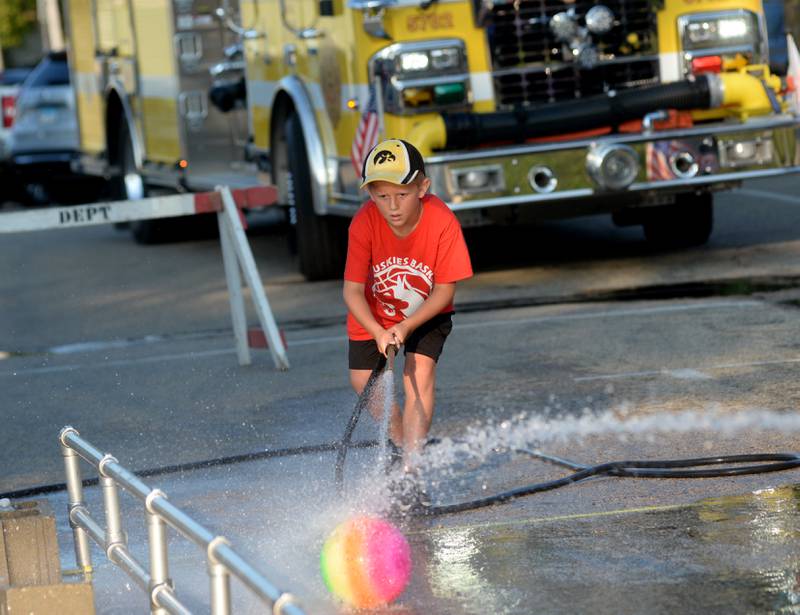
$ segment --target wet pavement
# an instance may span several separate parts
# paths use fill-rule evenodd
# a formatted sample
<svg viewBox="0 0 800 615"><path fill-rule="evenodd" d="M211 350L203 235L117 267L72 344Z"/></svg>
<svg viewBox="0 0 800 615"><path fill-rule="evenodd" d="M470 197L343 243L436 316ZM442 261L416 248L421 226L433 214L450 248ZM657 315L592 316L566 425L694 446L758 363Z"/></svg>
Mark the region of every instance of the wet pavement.
<svg viewBox="0 0 800 615"><path fill-rule="evenodd" d="M625 459L663 459L760 452L796 452L800 427L796 373L800 332L796 308L762 299L736 298L530 307L461 314L440 365L437 413L432 433L442 441L428 450L428 485L435 504L458 502L564 476L564 469L506 451L530 446L586 465ZM44 364L36 357L18 357L6 362L3 387L19 411L6 427L5 456L26 460L1 477L6 490L64 481L55 435L64 423L74 424L86 439L138 470L283 449L285 456L198 470L171 471L146 479L215 533L225 535L277 585L300 596L309 613L345 613L326 592L318 569L319 551L326 536L339 522L357 513L379 509L384 500L374 476L376 447L354 450L348 458L346 494L338 495L333 478L333 453L324 450L300 455L302 447L327 445L339 439L355 402L337 356L344 354L345 341L336 327L289 332L291 371L277 372L264 352L251 368L238 368L228 340L217 338L160 342L49 356ZM412 547L415 571L408 589L387 613L595 613L754 612L791 612L798 532L792 484L800 484L800 469L780 473L696 480L599 478L500 505L411 523L404 528ZM146 612L146 598L95 549L95 595L99 613ZM204 556L198 548L172 536L172 570L179 596L199 612L208 608ZM134 552L146 562L146 536L141 509L129 500L126 526ZM64 493L49 496L58 515L64 566L72 567ZM262 612L243 588L235 588L238 613ZM375 441L377 427L366 417L355 432L357 442ZM101 519L97 488L90 490L93 513Z"/></svg>
<svg viewBox="0 0 800 615"><path fill-rule="evenodd" d="M414 569L409 586L394 606L373 612L418 614L547 613L790 613L800 609L800 559L798 555L800 489L792 487L764 487L740 496L701 497L715 491L772 484L778 475L747 478L705 480L694 481L690 491L671 504L656 496L649 505L635 506L642 491L668 493L687 481L636 479L600 479L467 514L411 519L399 523L411 546ZM319 551L330 530L353 513L373 512L382 498L381 477L374 474L375 448L351 452L344 498L333 486L331 455L323 453L246 463L152 479L148 483L165 490L171 501L216 532L221 532L274 583L300 597L307 613L332 614L353 612L329 597L319 572ZM171 573L180 599L202 613L208 600L203 552L170 532ZM99 612L118 614L146 611L146 597L94 548L96 600ZM146 562L146 536L141 509L131 497L123 499L130 550ZM529 480L538 478L532 461L508 458L481 464L492 487L490 476L520 473L515 463L527 466ZM242 585L234 584L236 613L264 613ZM58 522L64 565L70 567L70 530L61 517ZM99 492L95 487L87 491L88 504L97 518L103 518ZM58 511L66 504L64 494L49 496Z"/></svg>
<svg viewBox="0 0 800 615"><path fill-rule="evenodd" d="M326 592L317 565L324 537L343 519L386 503L375 475L375 446L350 454L345 495L336 492L330 445L339 439L356 400L347 383L340 283L303 283L285 253L284 238L267 230L251 239L278 323L286 332L292 369L278 373L266 351L255 352L252 367L236 366L221 259L215 241L141 247L110 228L11 236L0 247L0 387L4 396L0 494L18 493L64 481L56 434L66 423L131 469L156 471L145 480L216 533L227 535L241 552L281 587L298 595L309 613L346 613ZM708 247L655 256L642 244L639 231L578 222L521 231L506 243L487 240L476 277L459 288L455 328L439 366L436 414L432 434L442 441L428 452L427 485L436 505L460 502L564 476L565 470L508 450L531 447L587 465L626 459L668 459L723 454L800 451L800 385L796 376L800 355L800 218L791 186L767 212L749 204L762 193L726 195L736 218L721 217ZM797 491L800 469L776 473L694 480L598 478L495 506L405 524L415 566L410 586L388 613L799 613ZM147 613L146 597L94 548L98 613ZM208 610L204 553L171 533L172 570L179 596L200 613ZM146 562L146 534L140 507L124 499L131 550ZM45 495L57 510L63 565L73 567L64 492ZM234 585L237 613L263 612L241 586ZM355 433L358 442L374 442L377 428L365 419ZM97 488L88 489L93 514L102 519Z"/></svg>
<svg viewBox="0 0 800 615"><path fill-rule="evenodd" d="M415 553L424 552L431 594L437 597L435 613L737 613L796 612L800 604L798 548L798 491L790 487L743 496L703 500L693 505L671 509L532 519L466 527L450 527L414 536Z"/></svg>

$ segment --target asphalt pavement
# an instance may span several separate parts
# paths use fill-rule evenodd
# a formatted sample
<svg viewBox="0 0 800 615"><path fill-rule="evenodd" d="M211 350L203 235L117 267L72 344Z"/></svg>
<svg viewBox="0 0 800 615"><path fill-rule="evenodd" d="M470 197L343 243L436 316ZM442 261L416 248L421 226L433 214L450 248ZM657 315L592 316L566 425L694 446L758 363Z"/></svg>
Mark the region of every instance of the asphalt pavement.
<svg viewBox="0 0 800 615"><path fill-rule="evenodd" d="M213 238L158 246L135 246L124 233L104 227L10 236L0 244L0 380L5 399L0 493L13 494L64 481L56 434L66 424L134 470L149 470L213 460L223 465L154 475L148 480L233 543L316 613L339 612L322 585L316 567L321 541L341 518L380 507L380 478L373 474L375 447L352 452L344 497L334 489L330 452L302 453L303 447L323 447L339 439L356 400L347 383L342 305L339 282L304 283L295 272L282 229L266 226L251 231L251 245L278 323L286 333L291 370L277 372L267 351L257 351L253 366L237 366L219 246ZM708 247L670 253L651 253L637 229L614 229L607 220L594 218L516 230L505 237L495 230L468 232L478 275L458 287L456 325L440 364L433 435L443 440L428 452L428 484L437 504L467 501L561 476L564 470L513 451L534 448L587 465L622 459L665 459L725 454L797 451L800 344L797 280L800 275L800 202L788 180L780 185L754 184L726 197L717 211L717 229ZM788 612L797 607L797 469L780 473L694 480L601 478L492 507L413 522L405 528L416 561L412 583L392 613L527 613ZM146 612L146 601L107 563L97 570L95 588L100 613ZM174 543L176 587L196 607L205 601L202 554ZM59 519L63 561L70 564L70 534L63 514ZM359 442L375 440L376 427L364 419L355 434ZM237 462L232 456L283 451L281 457ZM257 610L240 587L236 599L245 613ZM132 522L129 535L143 547L144 530ZM63 513L65 495L47 495Z"/></svg>

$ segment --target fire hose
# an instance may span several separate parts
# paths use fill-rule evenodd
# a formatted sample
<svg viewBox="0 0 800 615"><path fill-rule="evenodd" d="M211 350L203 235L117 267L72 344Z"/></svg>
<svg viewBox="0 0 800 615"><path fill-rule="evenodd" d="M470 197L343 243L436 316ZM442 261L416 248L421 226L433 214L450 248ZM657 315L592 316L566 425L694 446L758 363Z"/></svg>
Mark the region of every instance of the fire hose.
<svg viewBox="0 0 800 615"><path fill-rule="evenodd" d="M527 485L479 498L450 504L433 505L414 512L419 515L434 516L467 511L504 503L534 494L552 490L600 476L628 478L668 478L679 479L716 478L776 472L800 467L800 453L764 453L714 456L682 459L611 461L590 466L535 450L518 448L513 451L573 470L572 474L556 479ZM385 369L393 371L396 349L390 345L386 360L381 360L373 370L355 405L338 448L335 469L335 479L341 493L344 483L344 469L347 452L351 445L352 434L379 378Z"/></svg>

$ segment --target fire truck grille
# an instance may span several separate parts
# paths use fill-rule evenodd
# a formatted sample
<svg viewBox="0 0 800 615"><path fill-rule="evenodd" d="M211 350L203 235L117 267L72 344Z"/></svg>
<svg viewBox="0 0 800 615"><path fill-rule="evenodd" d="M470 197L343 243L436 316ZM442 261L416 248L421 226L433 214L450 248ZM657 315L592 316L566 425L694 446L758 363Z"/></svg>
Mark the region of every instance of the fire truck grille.
<svg viewBox="0 0 800 615"><path fill-rule="evenodd" d="M604 35L591 34L588 42L596 52L596 62L582 63L574 59L570 46L558 41L551 31L550 21L555 14L573 9L579 26L584 27L583 17L592 6L602 3L598 0L577 0L573 2L558 0L517 0L513 2L486 3L481 15L481 22L487 31L492 55L493 77L498 108L508 108L564 101L657 82L659 73L656 51L656 16L651 0L601 0L614 14L615 26Z"/></svg>

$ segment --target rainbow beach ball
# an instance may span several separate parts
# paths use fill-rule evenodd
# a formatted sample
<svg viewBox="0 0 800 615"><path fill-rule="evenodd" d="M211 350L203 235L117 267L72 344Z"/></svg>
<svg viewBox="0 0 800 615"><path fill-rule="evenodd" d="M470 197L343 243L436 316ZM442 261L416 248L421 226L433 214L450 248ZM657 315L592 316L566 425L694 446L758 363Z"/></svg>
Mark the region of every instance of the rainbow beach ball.
<svg viewBox="0 0 800 615"><path fill-rule="evenodd" d="M380 518L367 516L356 516L342 523L334 529L325 542L321 554L321 569L323 578L329 590L342 601L357 608L373 608L391 603L402 593L410 577L412 566L409 544L404 536L394 525Z"/></svg>

